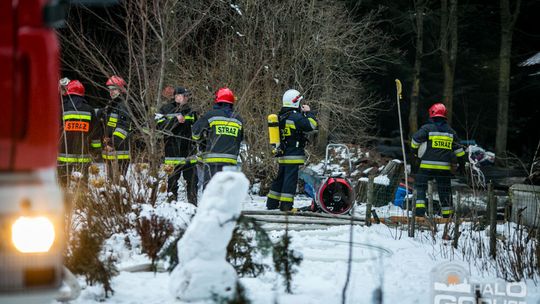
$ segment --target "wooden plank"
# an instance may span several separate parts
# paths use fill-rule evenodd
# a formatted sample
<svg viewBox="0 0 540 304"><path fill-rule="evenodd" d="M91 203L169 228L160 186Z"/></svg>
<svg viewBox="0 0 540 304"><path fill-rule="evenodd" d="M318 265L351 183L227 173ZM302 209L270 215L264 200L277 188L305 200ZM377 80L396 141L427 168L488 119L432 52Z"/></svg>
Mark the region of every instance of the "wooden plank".
<svg viewBox="0 0 540 304"><path fill-rule="evenodd" d="M287 216L277 215L250 215L246 217L252 218L258 222L267 223L297 224L306 224L329 225L350 225L351 223L350 219L338 219L320 218L312 217L314 218L304 217ZM364 224L364 221L353 221L353 224L356 225Z"/></svg>
<svg viewBox="0 0 540 304"><path fill-rule="evenodd" d="M381 222L387 223L400 224L406 224L407 222L407 217L405 216L391 216L387 218L381 218ZM443 224L447 223L452 222L452 218L433 218L433 222L436 224ZM415 217L415 223L420 224L430 224L430 222L428 218L422 217Z"/></svg>
<svg viewBox="0 0 540 304"><path fill-rule="evenodd" d="M245 216L254 215L282 215L306 217L314 217L327 218L338 219L351 220L351 215L336 215L325 213L317 212L303 211L291 212L287 212L275 210L244 210L240 213ZM360 221L364 221L364 218L356 216L353 216L353 220Z"/></svg>

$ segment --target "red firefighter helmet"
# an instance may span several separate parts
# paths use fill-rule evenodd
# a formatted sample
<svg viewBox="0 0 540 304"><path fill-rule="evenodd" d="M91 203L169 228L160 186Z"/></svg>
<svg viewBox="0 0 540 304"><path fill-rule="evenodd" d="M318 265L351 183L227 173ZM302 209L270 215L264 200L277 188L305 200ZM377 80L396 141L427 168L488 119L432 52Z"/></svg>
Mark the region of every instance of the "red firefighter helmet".
<svg viewBox="0 0 540 304"><path fill-rule="evenodd" d="M126 92L126 87L127 83L126 82L123 78L119 76L113 75L107 80L106 85L108 87L113 86L119 88L122 92Z"/></svg>
<svg viewBox="0 0 540 304"><path fill-rule="evenodd" d="M429 108L429 116L430 118L439 117L446 118L447 112L447 110L444 104L440 103L436 103Z"/></svg>
<svg viewBox="0 0 540 304"><path fill-rule="evenodd" d="M214 103L218 103L221 102L225 103L234 104L234 103L236 99L233 93L229 88L225 87L221 88L215 93L215 98Z"/></svg>
<svg viewBox="0 0 540 304"><path fill-rule="evenodd" d="M83 85L80 81L76 80L72 80L67 84L66 89L66 95L73 95L84 96L85 92L85 89Z"/></svg>

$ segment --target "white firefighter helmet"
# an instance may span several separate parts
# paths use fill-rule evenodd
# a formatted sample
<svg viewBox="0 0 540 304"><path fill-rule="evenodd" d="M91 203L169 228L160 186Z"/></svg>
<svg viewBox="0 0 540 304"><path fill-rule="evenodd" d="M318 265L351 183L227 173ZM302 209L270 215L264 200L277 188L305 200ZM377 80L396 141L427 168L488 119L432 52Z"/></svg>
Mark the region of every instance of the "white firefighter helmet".
<svg viewBox="0 0 540 304"><path fill-rule="evenodd" d="M284 94L282 99L283 107L299 108L300 102L303 98L299 91L292 89L288 89Z"/></svg>

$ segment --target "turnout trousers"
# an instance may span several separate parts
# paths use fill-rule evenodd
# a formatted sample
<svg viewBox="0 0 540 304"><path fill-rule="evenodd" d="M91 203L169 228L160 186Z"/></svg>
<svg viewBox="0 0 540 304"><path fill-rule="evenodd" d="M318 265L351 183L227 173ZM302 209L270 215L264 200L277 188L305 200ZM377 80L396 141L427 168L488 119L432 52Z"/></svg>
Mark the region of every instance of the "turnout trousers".
<svg viewBox="0 0 540 304"><path fill-rule="evenodd" d="M196 168L195 164L181 164L175 166L173 173L168 177L168 192L172 192L172 198L176 201L179 187L178 183L181 176L183 177L186 182L186 190L187 198L188 202L192 204L197 205L197 186L198 180L197 175Z"/></svg>
<svg viewBox="0 0 540 304"><path fill-rule="evenodd" d="M300 164L280 164L278 174L271 186L270 192L268 193L266 205L268 210L277 209L284 211L289 211L293 209L294 196L296 192Z"/></svg>
<svg viewBox="0 0 540 304"><path fill-rule="evenodd" d="M428 181L435 179L437 186L437 190L441 206L441 215L444 217L449 217L453 214L453 210L451 186L451 179L452 175L449 170L440 170L420 168L415 178L416 200L416 216L424 216L427 208L427 204L426 193L428 185Z"/></svg>
<svg viewBox="0 0 540 304"><path fill-rule="evenodd" d="M205 189L208 183L214 175L218 172L223 171L223 167L226 166L230 166L230 164L214 163L204 163L202 164L203 176L203 190Z"/></svg>

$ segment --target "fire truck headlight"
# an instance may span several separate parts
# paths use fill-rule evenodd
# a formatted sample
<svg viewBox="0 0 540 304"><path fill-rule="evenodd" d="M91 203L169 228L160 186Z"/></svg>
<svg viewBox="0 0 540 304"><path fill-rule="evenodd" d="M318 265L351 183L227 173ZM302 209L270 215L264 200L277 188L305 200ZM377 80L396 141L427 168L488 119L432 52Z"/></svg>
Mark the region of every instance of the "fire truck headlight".
<svg viewBox="0 0 540 304"><path fill-rule="evenodd" d="M23 253L38 253L47 252L51 247L55 238L55 231L53 223L47 218L43 216L37 217L29 217L21 216L12 224L12 239L13 243L18 250Z"/></svg>

